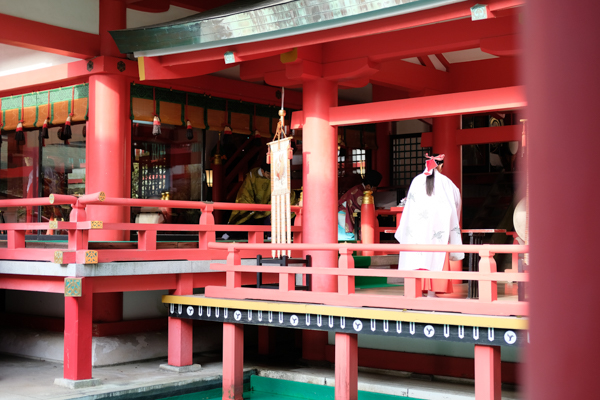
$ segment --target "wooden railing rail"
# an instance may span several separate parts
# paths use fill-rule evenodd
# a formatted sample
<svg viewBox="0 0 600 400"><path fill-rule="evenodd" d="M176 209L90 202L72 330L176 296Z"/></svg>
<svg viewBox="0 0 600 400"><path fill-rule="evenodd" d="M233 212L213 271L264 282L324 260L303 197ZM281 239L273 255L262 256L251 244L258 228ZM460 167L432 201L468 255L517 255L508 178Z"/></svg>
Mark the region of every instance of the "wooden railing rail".
<svg viewBox="0 0 600 400"><path fill-rule="evenodd" d="M213 214L215 210L271 211L271 205L235 203L219 203L188 201L141 199L107 198L103 192L80 196L52 195L47 198L38 198L14 200L0 200L0 207L42 206L68 204L72 206L69 221L53 221L42 223L4 223L1 228L7 232L7 245L5 249L0 248L0 260L18 260L51 261L62 264L73 263L90 263L124 261L172 260L200 260L225 259L228 253L224 250L208 249L208 243L216 241L216 231L237 232L248 232L248 243L264 243L264 233L271 230L270 226L258 225L216 225ZM91 206L119 206L200 209L201 213L199 224L163 224L117 223L98 221L92 221L87 218L86 207ZM138 231L137 248L112 248L91 250L89 246L89 230ZM68 235L67 249L58 249L56 243L46 248L26 248L25 235L26 231L49 229L66 231ZM198 232L198 248L179 248L157 249L157 231L186 232ZM297 215L295 226L291 227L296 242L300 242L302 234L302 208L298 206L290 207ZM258 254L268 255L269 251L248 250L243 252L244 258L254 258Z"/></svg>
<svg viewBox="0 0 600 400"><path fill-rule="evenodd" d="M497 285L498 281L528 282L528 274L512 271L508 273L496 272L496 266L493 255L497 253L514 254L529 252L528 246L522 245L411 245L389 244L308 244L275 245L232 243L210 243L209 247L215 249L228 249L227 264L212 264L211 269L217 271L225 271L227 278L225 287L206 287L206 296L222 298L285 301L333 305L438 311L507 316L513 315L528 316L528 303L521 301L498 300ZM351 254L355 251L395 252L406 251L429 252L453 252L476 253L481 257L478 272L444 271L440 272L422 271L407 271L383 269L354 269L354 262ZM340 255L337 268L314 265L310 268L300 267L258 266L241 266L239 253L248 249L262 250L263 248L284 250L290 248L294 251L337 251ZM241 287L242 274L258 272L265 274L278 274L280 282L285 281L285 277L295 274L312 275L313 282L317 276L337 276L337 292L315 292L295 291L293 287L287 286L278 290ZM436 298L422 297L421 279L479 280L479 299ZM404 278L404 296L395 295L364 293L356 293L354 283L355 276Z"/></svg>

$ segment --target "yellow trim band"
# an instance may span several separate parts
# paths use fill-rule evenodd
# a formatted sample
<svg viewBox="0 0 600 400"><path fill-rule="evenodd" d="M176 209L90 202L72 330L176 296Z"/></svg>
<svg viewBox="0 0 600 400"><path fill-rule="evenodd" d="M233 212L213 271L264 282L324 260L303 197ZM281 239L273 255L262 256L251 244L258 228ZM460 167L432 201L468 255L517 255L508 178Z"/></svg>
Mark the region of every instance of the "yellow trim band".
<svg viewBox="0 0 600 400"><path fill-rule="evenodd" d="M390 310L371 308L363 308L317 305L301 303L281 303L277 302L207 298L202 295L177 296L173 295L163 295L162 303L213 307L252 310L256 310L304 314L328 315L342 317L411 322L468 326L486 327L504 329L528 330L528 318L496 316L484 316L438 312L428 312L408 310Z"/></svg>
<svg viewBox="0 0 600 400"><path fill-rule="evenodd" d="M140 81L144 81L146 79L145 76L145 69L144 58L145 57L141 56L139 57L138 58L138 69L139 73Z"/></svg>

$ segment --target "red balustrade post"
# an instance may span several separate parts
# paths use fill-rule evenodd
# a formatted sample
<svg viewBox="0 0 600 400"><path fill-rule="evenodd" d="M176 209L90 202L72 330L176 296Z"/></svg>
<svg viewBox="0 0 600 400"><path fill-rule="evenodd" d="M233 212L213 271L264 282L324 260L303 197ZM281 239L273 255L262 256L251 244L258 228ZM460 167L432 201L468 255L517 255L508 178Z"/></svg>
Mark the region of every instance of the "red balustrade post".
<svg viewBox="0 0 600 400"><path fill-rule="evenodd" d="M279 273L279 290L284 292L293 291L295 290L295 274L286 273L282 272L283 273Z"/></svg>
<svg viewBox="0 0 600 400"><path fill-rule="evenodd" d="M223 379L223 400L242 400L243 390L243 385L244 335L243 325L230 323L223 323Z"/></svg>
<svg viewBox="0 0 600 400"><path fill-rule="evenodd" d="M140 228L138 231L138 250L157 250L157 231L151 230L153 231L140 230L144 228Z"/></svg>
<svg viewBox="0 0 600 400"><path fill-rule="evenodd" d="M361 240L363 244L371 244L375 243L376 227L376 216L374 204L374 199L371 191L365 191L362 198L361 213ZM373 256L375 251L363 251L361 255L368 256Z"/></svg>
<svg viewBox="0 0 600 400"><path fill-rule="evenodd" d="M9 230L7 233L7 248L10 249L18 249L25 248L25 231Z"/></svg>
<svg viewBox="0 0 600 400"><path fill-rule="evenodd" d="M241 286L242 279L240 271L226 271L226 287L230 289L242 287ZM227 265L234 265L238 266L241 265L241 260L240 253L239 249L235 249L234 247L229 247L228 252L227 261Z"/></svg>
<svg viewBox="0 0 600 400"><path fill-rule="evenodd" d="M497 281L483 281L479 280L479 297L480 301L487 302L497 301ZM487 251L483 250L479 252L481 258L479 264L479 271L484 273L488 273L497 272L496 263L493 257L494 253Z"/></svg>
<svg viewBox="0 0 600 400"><path fill-rule="evenodd" d="M422 297L422 285L421 278L404 278L404 296L407 298L413 298Z"/></svg>
<svg viewBox="0 0 600 400"><path fill-rule="evenodd" d="M474 357L475 377L475 396L476 400L501 400L501 350L500 346L493 346L475 345Z"/></svg>
<svg viewBox="0 0 600 400"><path fill-rule="evenodd" d="M169 366L180 367L192 365L193 347L193 320L170 317L168 319L168 362ZM189 295L193 294L193 274L178 274L177 277L176 289L171 293L174 295Z"/></svg>
<svg viewBox="0 0 600 400"><path fill-rule="evenodd" d="M358 396L358 353L357 334L337 333L335 335L335 399L341 399L356 400Z"/></svg>
<svg viewBox="0 0 600 400"><path fill-rule="evenodd" d="M355 293L355 276L344 276L340 275L338 278L338 293L346 295ZM338 263L338 268L347 270L354 268L354 259L352 255L352 250L345 248L340 248L340 255Z"/></svg>
<svg viewBox="0 0 600 400"><path fill-rule="evenodd" d="M215 219L213 214L214 206L211 204L206 204L206 207L202 211L199 222L199 225L207 227L214 226L215 224ZM199 250L208 250L208 242L216 242L216 232L212 231L205 231L201 230L199 233Z"/></svg>
<svg viewBox="0 0 600 400"><path fill-rule="evenodd" d="M88 240L89 230L73 229L75 230L68 230L68 246L69 250L88 250ZM77 203L72 206L72 209L69 216L69 222L80 222L87 221L87 215L85 210L85 206Z"/></svg>

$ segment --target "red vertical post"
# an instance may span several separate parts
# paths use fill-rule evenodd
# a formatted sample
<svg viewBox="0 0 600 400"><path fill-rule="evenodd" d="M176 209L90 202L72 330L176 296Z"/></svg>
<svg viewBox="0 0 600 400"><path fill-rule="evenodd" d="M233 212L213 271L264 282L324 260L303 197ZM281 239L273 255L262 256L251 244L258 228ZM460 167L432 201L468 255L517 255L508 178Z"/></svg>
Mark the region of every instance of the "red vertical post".
<svg viewBox="0 0 600 400"><path fill-rule="evenodd" d="M242 400L243 390L243 369L244 351L243 347L244 341L244 336L243 325L228 323L223 323L223 400Z"/></svg>
<svg viewBox="0 0 600 400"><path fill-rule="evenodd" d="M336 333L335 336L335 399L356 400L358 396L358 347L356 334Z"/></svg>
<svg viewBox="0 0 600 400"><path fill-rule="evenodd" d="M575 2L549 2L544 0L527 0L523 26L525 42L523 63L527 100L529 170L530 272L528 291L530 302L530 329L531 341L526 351L524 399L537 400L591 398L597 389L600 348L597 344L600 321L598 314L598 294L596 284L599 280L597 228L600 224L600 213L596 211L600 190L594 151L600 148L600 135L590 127L598 110L598 94L600 90L600 77L597 66L600 62L600 53L591 50L600 47L600 27L597 17L600 12L600 3L593 0L582 0ZM557 184L569 205L556 212L555 198ZM576 321L571 328L557 330L557 321ZM567 145L575 145L583 150L574 152L568 151ZM586 62L576 58L587 53ZM556 227L567 234L556 235Z"/></svg>
<svg viewBox="0 0 600 400"><path fill-rule="evenodd" d="M92 285L88 278L81 278L81 297L69 297L65 296L65 320L64 343L64 378L70 380L81 380L92 379L92 310L93 300Z"/></svg>
<svg viewBox="0 0 600 400"><path fill-rule="evenodd" d="M337 243L337 129L329 125L329 108L337 105L337 84L320 78L304 82L303 88L303 111L305 120L303 130L303 206L306 211L303 215L303 234L302 239L304 243ZM309 360L324 360L328 337L327 332L305 330L302 337L303 358ZM337 282L335 276L312 276L312 291L333 292L337 290ZM337 267L337 253L332 251L311 252L314 267Z"/></svg>
<svg viewBox="0 0 600 400"><path fill-rule="evenodd" d="M305 119L303 130L303 204L306 212L303 216L303 243L337 243L337 129L329 125L329 108L337 105L337 84L328 80L319 78L305 82L303 86L303 111ZM320 268L327 267L333 268L337 266L337 254L333 251L311 252L313 259L313 265ZM313 291L331 292L336 290L336 279L332 276L314 276L313 281Z"/></svg>
<svg viewBox="0 0 600 400"><path fill-rule="evenodd" d="M474 355L475 377L475 400L501 400L501 350L500 346L493 346L475 345Z"/></svg>
<svg viewBox="0 0 600 400"><path fill-rule="evenodd" d="M171 366L179 367L192 365L193 347L193 320L168 317L168 364ZM193 294L193 274L177 274L177 285L176 290L172 293L175 295L189 295Z"/></svg>
<svg viewBox="0 0 600 400"><path fill-rule="evenodd" d="M364 193L361 208L361 242L364 244L371 244L375 243L375 237L377 233L376 229L377 227L377 219L375 211L373 194L369 190ZM375 251L363 251L361 255L368 256L373 256Z"/></svg>
<svg viewBox="0 0 600 400"><path fill-rule="evenodd" d="M213 212L214 206L211 204L206 204L206 207L202 210L199 222L200 225L205 226L215 226L215 221ZM199 250L208 250L208 243L216 241L216 232L212 231L199 231Z"/></svg>
<svg viewBox="0 0 600 400"><path fill-rule="evenodd" d="M258 326L258 355L269 355L270 351L271 328L267 326Z"/></svg>
<svg viewBox="0 0 600 400"><path fill-rule="evenodd" d="M433 119L433 152L446 155L443 168L443 174L453 181L456 186L462 191L462 147L456 144L456 132L461 126L461 116L450 116L448 117L439 117Z"/></svg>
<svg viewBox="0 0 600 400"><path fill-rule="evenodd" d="M127 151L131 139L130 135L131 125L129 109L129 82L127 78L120 75L103 74L90 76L89 85L89 116L86 153L86 193L105 192L107 197L129 197L127 190L129 179L126 175L126 164L130 162ZM108 31L126 29L126 8L123 0L102 0L99 4L99 32L101 47L101 55L122 57ZM90 220L121 223L129 221L125 207L111 206L88 206L87 211ZM92 240L124 240L126 234L121 231L95 230L89 233Z"/></svg>
<svg viewBox="0 0 600 400"><path fill-rule="evenodd" d="M338 293L346 295L355 293L355 276L343 276L339 275L338 278ZM354 259L352 254L352 250L343 247L340 251L339 264L338 268L343 269L354 269Z"/></svg>

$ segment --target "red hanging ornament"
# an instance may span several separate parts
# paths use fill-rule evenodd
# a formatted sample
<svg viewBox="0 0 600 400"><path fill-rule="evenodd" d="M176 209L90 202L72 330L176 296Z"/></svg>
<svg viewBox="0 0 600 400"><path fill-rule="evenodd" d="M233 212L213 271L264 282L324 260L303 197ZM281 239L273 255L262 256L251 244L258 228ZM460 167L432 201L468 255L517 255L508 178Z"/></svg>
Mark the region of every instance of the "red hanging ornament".
<svg viewBox="0 0 600 400"><path fill-rule="evenodd" d="M15 135L15 139L18 143L25 140L23 129L24 115L24 97L22 94L22 97L21 118L19 121L17 125Z"/></svg>
<svg viewBox="0 0 600 400"><path fill-rule="evenodd" d="M188 140L192 140L193 138L193 128L191 123L188 119L186 126L187 124L186 135Z"/></svg>
<svg viewBox="0 0 600 400"><path fill-rule="evenodd" d="M18 123L15 134L15 139L17 142L18 143L25 140L23 129L23 122L22 120L18 122Z"/></svg>
<svg viewBox="0 0 600 400"><path fill-rule="evenodd" d="M159 115L154 115L153 121L153 125L152 134L155 136L157 136L161 134L161 122L159 117L157 116Z"/></svg>

